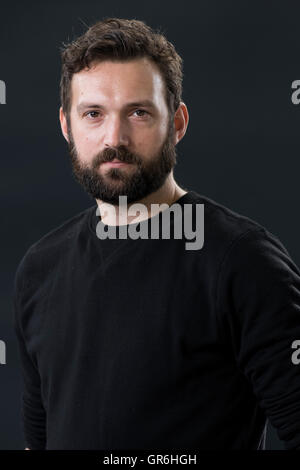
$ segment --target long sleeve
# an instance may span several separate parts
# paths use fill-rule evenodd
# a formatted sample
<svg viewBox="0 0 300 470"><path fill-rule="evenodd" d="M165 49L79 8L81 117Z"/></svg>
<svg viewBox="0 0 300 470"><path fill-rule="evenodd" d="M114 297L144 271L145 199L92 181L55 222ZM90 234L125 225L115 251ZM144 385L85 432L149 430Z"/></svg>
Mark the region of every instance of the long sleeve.
<svg viewBox="0 0 300 470"><path fill-rule="evenodd" d="M22 428L25 438L25 446L33 450L38 449L45 449L46 439L46 414L42 403L40 377L37 367L32 358L28 352L23 330L21 326L22 322L20 321L22 313L20 307L21 283L19 280L19 270L15 278L13 305L13 319L14 327L18 343L20 362L22 374L22 383L23 387L22 396Z"/></svg>
<svg viewBox="0 0 300 470"><path fill-rule="evenodd" d="M292 356L295 351L292 347L293 342L300 339L300 271L279 239L265 229L249 230L232 243L225 255L221 264L216 293L216 310L221 329L225 339L230 345L239 368L251 385L261 407L274 427L287 450L300 449L300 366L292 362Z"/></svg>

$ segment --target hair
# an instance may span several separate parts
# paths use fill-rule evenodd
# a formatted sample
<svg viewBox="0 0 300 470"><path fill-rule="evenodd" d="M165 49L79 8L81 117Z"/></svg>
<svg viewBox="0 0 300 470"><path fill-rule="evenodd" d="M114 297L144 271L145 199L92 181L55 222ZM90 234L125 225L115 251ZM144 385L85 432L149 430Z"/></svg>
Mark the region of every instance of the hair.
<svg viewBox="0 0 300 470"><path fill-rule="evenodd" d="M142 21L134 19L106 18L93 24L83 35L68 44L63 43L61 50L62 68L60 84L60 98L63 111L69 121L72 100L71 89L72 76L83 69L90 68L91 64L106 60L119 61L128 61L145 57L153 61L158 67L165 84L165 96L170 118L174 115L180 104L182 92L182 80L183 76L182 67L183 61L173 46L159 30L155 31Z"/></svg>

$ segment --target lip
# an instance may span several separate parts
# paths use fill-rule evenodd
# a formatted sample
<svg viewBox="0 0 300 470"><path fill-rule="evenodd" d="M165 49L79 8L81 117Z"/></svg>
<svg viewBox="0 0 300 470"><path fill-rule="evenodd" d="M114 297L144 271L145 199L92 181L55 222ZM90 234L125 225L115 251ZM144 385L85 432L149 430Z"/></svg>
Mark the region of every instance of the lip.
<svg viewBox="0 0 300 470"><path fill-rule="evenodd" d="M129 165L129 163L119 161L118 159L114 159L113 161L109 162L104 162L103 165L109 165L115 167L123 166L125 165Z"/></svg>

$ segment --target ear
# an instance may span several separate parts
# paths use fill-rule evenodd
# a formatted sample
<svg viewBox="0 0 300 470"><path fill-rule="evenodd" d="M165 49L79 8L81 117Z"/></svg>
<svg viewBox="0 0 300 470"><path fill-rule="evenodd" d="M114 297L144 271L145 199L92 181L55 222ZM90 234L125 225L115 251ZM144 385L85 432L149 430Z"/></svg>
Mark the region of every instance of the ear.
<svg viewBox="0 0 300 470"><path fill-rule="evenodd" d="M61 126L62 133L66 140L69 142L69 138L68 133L67 123L65 115L64 115L62 107L60 107L59 112L59 118Z"/></svg>
<svg viewBox="0 0 300 470"><path fill-rule="evenodd" d="M183 138L186 132L189 120L189 114L187 108L187 107L184 102L180 102L180 104L176 112L174 117L175 133L175 145Z"/></svg>

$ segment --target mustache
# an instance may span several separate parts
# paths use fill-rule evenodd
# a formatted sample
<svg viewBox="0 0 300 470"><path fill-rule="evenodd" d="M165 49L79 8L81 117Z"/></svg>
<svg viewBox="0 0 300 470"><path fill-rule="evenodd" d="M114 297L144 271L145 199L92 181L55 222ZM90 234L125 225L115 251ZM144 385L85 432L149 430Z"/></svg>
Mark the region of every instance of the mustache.
<svg viewBox="0 0 300 470"><path fill-rule="evenodd" d="M121 146L117 148L107 148L95 156L92 164L93 168L98 167L101 163L114 161L112 160L117 159L121 162L128 163L133 163L140 164L140 158L135 154L131 152L124 146Z"/></svg>

